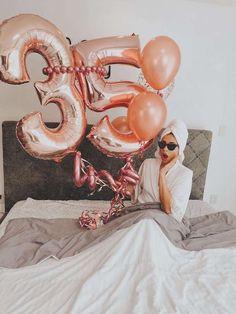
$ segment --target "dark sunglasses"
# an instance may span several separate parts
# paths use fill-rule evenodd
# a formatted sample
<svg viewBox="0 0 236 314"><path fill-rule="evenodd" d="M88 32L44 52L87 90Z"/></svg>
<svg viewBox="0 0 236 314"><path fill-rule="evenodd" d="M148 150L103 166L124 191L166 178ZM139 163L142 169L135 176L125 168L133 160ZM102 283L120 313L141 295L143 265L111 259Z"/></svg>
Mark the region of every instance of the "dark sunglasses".
<svg viewBox="0 0 236 314"><path fill-rule="evenodd" d="M170 143L172 142L168 143L164 142L166 141L158 141L158 144L159 148L163 149L164 148L167 146L168 150L172 151L176 149L175 148L179 146L179 145L175 143Z"/></svg>

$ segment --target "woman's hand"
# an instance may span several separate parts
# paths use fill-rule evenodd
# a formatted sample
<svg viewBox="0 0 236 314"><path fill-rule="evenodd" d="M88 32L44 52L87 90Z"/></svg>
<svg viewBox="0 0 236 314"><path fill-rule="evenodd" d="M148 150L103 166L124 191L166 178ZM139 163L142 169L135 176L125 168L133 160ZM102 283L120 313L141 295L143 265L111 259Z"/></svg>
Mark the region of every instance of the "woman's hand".
<svg viewBox="0 0 236 314"><path fill-rule="evenodd" d="M135 187L136 186L132 184L128 184L126 187L127 191L130 191L128 192L132 195L134 191Z"/></svg>
<svg viewBox="0 0 236 314"><path fill-rule="evenodd" d="M178 156L177 156L170 161L170 162L165 165L160 167L160 175L166 175L166 174L174 165L178 159Z"/></svg>

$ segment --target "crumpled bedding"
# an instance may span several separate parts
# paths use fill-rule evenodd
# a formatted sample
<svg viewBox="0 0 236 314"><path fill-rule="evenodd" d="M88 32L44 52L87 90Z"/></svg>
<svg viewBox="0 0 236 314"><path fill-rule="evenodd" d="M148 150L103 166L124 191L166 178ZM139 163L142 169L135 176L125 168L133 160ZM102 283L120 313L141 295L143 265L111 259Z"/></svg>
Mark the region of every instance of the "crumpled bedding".
<svg viewBox="0 0 236 314"><path fill-rule="evenodd" d="M75 255L92 246L103 241L116 232L125 228L128 228L144 219L151 219L157 224L168 239L177 247L185 250L196 251L207 249L232 247L236 246L236 216L229 211L225 211L188 219L186 218L179 222L162 211L159 203L148 203L144 204L139 204L125 208L124 215L95 230L87 230L80 227L76 219L51 219L25 218L13 219L9 221L4 235L0 240L0 267L13 268L17 268L36 264L50 257L58 259Z"/></svg>

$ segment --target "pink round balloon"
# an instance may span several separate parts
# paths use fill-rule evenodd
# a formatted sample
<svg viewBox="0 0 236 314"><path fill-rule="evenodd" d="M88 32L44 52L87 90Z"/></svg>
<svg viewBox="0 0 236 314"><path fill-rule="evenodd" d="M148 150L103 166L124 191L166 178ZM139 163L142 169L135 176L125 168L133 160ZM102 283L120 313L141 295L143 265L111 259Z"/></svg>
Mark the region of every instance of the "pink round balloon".
<svg viewBox="0 0 236 314"><path fill-rule="evenodd" d="M115 118L111 123L113 127L117 130L122 133L130 133L132 132L129 127L128 123L127 118L126 116L122 116Z"/></svg>
<svg viewBox="0 0 236 314"><path fill-rule="evenodd" d="M144 48L142 52L141 63L142 70L145 78L150 85L155 89L159 90L164 88L170 84L173 80L179 68L181 59L180 50L178 46L174 40L166 36L158 36L149 42Z"/></svg>
<svg viewBox="0 0 236 314"><path fill-rule="evenodd" d="M138 139L143 141L153 139L160 131L163 127L166 117L167 113L167 109L163 98L156 94L151 92L144 92L134 97L134 98L131 102L128 108L128 123L130 128L137 137Z"/></svg>

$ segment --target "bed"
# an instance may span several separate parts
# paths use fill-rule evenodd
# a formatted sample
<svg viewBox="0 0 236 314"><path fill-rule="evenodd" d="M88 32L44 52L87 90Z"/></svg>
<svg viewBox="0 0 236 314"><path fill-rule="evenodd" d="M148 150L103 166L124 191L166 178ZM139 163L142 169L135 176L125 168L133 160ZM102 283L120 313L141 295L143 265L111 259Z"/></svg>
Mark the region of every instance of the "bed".
<svg viewBox="0 0 236 314"><path fill-rule="evenodd" d="M18 201L23 200L29 197L36 199L67 200L89 199L92 200L111 200L114 193L107 188L98 193L89 194L89 190L85 185L79 189L75 187L72 180L73 166L73 156L66 157L61 163L57 164L53 161L48 161L36 159L27 154L21 147L15 135L16 122L12 121L6 121L2 123L3 145L4 181L5 210L8 212L13 205ZM212 137L212 132L208 130L189 130L189 138L187 146L185 150L185 157L184 164L188 167L193 170L194 174L191 196L190 198L196 200L202 200L203 196ZM98 169L106 169L115 176L123 163L121 159L108 157L99 151L86 139L81 144L79 148L82 154L82 157L89 161ZM145 158L154 157L154 153L157 145L155 141L152 146L145 152L143 158L135 158L134 162L137 170ZM54 123L49 123L48 126L53 128L58 125ZM91 128L91 124L87 129L87 134Z"/></svg>
<svg viewBox="0 0 236 314"><path fill-rule="evenodd" d="M104 240L84 250L78 254L60 259L48 258L34 265L13 269L5 267L0 268L0 313L142 313L231 313L235 313L236 307L236 251L234 246L225 248L205 249L198 251L189 251L176 247L166 236L158 225L151 219L143 219L127 228L123 228L113 233ZM105 210L109 208L109 201L113 195L111 191L105 189L90 196L87 187L79 189L74 187L72 177L73 159L69 157L59 164L32 158L23 151L15 137L15 122L8 121L3 123L3 142L5 205L8 215L0 226L0 240L3 236L10 222L29 218L46 220L61 219L77 219L84 209L94 209ZM185 219L214 214L215 210L207 203L203 201L204 189L212 135L210 130L189 130L189 139L185 152L185 164L194 171L193 184L190 200L185 215ZM107 169L114 175L122 164L121 160L104 156L85 140L80 147L83 157L90 161L100 169ZM137 169L144 158L153 157L156 143L145 152L143 158L133 160ZM54 127L55 123L48 126Z"/></svg>

